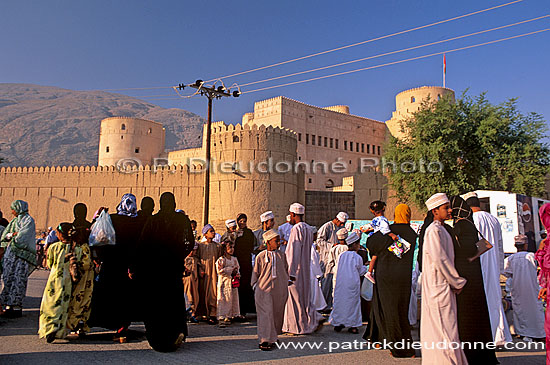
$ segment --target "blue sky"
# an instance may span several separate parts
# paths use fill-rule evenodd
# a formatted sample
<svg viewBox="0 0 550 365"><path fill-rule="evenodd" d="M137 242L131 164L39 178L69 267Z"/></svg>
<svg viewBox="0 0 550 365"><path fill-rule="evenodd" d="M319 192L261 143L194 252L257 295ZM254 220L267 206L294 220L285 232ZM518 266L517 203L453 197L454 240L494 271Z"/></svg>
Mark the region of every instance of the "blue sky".
<svg viewBox="0 0 550 365"><path fill-rule="evenodd" d="M0 45L0 82L29 83L81 90L167 86L209 79L361 41L506 3L512 0L489 1L471 0L410 1L402 0L327 1L319 0L156 1L124 0L116 1L38 1L3 1L0 7ZM523 112L537 112L550 119L549 86L550 31L536 35L454 53L447 54L447 86L460 93L468 88L473 96L486 91L490 102L497 103L516 96ZM237 123L245 112L252 111L254 101L282 95L318 106L348 104L353 114L384 120L390 119L396 93L409 88L442 83L442 56L428 58L318 81L242 95L238 98L227 98L215 102L214 119ZM228 84L249 82L392 51L550 14L550 0L525 0L519 3L456 21L290 64L225 80ZM336 68L243 88L247 90L385 63L516 35L550 27L550 17L538 21L473 37ZM189 99L143 99L162 106L182 108L206 117L206 99L199 97ZM173 91L167 88L138 91L119 91L131 96L172 95Z"/></svg>

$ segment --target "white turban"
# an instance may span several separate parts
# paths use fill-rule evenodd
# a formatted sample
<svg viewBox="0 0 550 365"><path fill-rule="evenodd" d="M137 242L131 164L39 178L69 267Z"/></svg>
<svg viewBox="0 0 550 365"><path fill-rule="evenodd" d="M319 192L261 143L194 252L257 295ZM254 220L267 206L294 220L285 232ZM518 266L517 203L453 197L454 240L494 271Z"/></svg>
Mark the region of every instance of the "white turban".
<svg viewBox="0 0 550 365"><path fill-rule="evenodd" d="M291 216L289 215L286 216L286 221L289 222L290 222L291 218Z"/></svg>
<svg viewBox="0 0 550 365"><path fill-rule="evenodd" d="M336 217L340 222L345 223L346 223L349 218L349 215L345 212L339 212Z"/></svg>
<svg viewBox="0 0 550 365"><path fill-rule="evenodd" d="M445 193L437 193L433 195L425 202L425 203L429 211L430 210L431 210L439 207L447 203L449 203L449 199Z"/></svg>
<svg viewBox="0 0 550 365"><path fill-rule="evenodd" d="M233 219L229 219L225 221L225 224L227 228L229 228L237 226L237 224L235 220Z"/></svg>
<svg viewBox="0 0 550 365"><path fill-rule="evenodd" d="M289 211L289 212L301 215L305 214L305 207L299 203L294 203L290 206Z"/></svg>
<svg viewBox="0 0 550 365"><path fill-rule="evenodd" d="M267 221L271 219L274 219L274 215L272 211L268 211L261 214L260 219L262 223Z"/></svg>

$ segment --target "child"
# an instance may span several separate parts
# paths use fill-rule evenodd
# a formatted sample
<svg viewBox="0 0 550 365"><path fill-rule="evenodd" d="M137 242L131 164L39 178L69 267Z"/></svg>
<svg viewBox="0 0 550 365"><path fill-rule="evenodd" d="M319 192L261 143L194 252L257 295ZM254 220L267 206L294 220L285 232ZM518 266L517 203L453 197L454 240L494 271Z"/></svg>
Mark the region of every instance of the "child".
<svg viewBox="0 0 550 365"><path fill-rule="evenodd" d="M277 341L278 335L282 333L282 329L286 304L288 296L288 285L289 280L288 271L288 266L285 255L279 248L279 233L272 229L263 234L264 243L266 244L266 249L259 253L256 258L251 280L251 284L255 293L255 299L257 314L257 327L259 343L259 348L263 351L268 351L273 349Z"/></svg>
<svg viewBox="0 0 550 365"><path fill-rule="evenodd" d="M205 241L199 244L197 253L199 277L199 304L197 307L197 311L205 316L208 323L213 325L217 323L216 315L217 313L217 278L216 261L221 255L220 248L220 244L213 241L215 235L215 231L211 224L206 224L202 230L202 234Z"/></svg>
<svg viewBox="0 0 550 365"><path fill-rule="evenodd" d="M222 328L231 323L231 319L240 314L238 287L233 285L233 281L240 278L239 269L239 264L237 258L233 256L234 250L234 243L228 240L222 244L223 256L216 261L216 267L218 276L217 289L217 313L218 319Z"/></svg>
<svg viewBox="0 0 550 365"><path fill-rule="evenodd" d="M510 288L512 303L514 328L516 335L523 337L524 341L531 342L533 338L545 338L544 319L545 314L542 302L538 299L539 285L537 278L537 263L533 253L527 252L528 240L527 236L523 235L519 235L515 237L515 245L518 252L506 258L504 266L504 275L508 277L507 284Z"/></svg>
<svg viewBox="0 0 550 365"><path fill-rule="evenodd" d="M330 250L328 256L326 273L334 275L335 271L340 255L344 252L348 250L348 247L346 241L349 233L346 228L341 228L336 232L338 243L333 246Z"/></svg>
<svg viewBox="0 0 550 365"><path fill-rule="evenodd" d="M386 204L381 201L373 201L369 206L371 213L375 216L371 223L371 227L365 230L366 233L375 233L379 231L384 235L391 237L393 241L398 241L398 236L391 232L390 226L388 221L384 216ZM375 254L371 259L367 274L364 276L375 285L375 280L373 274L377 257Z"/></svg>
<svg viewBox="0 0 550 365"><path fill-rule="evenodd" d="M54 243L50 246L47 259L48 265L51 270L43 295L40 309L39 326L39 338L45 338L49 344L57 338L65 338L68 331L75 331L79 336L90 330L86 323L90 315L90 307L93 285L93 272L89 245L85 243L77 243L74 238L76 231L72 223L61 223L57 229L60 241Z"/></svg>
<svg viewBox="0 0 550 365"><path fill-rule="evenodd" d="M362 324L361 305L360 286L360 276L365 274L367 267L363 265L363 260L357 253L360 247L360 237L353 231L346 240L349 249L340 255L336 270L334 289L334 296L333 309L329 318L329 323L335 326L334 331L339 332L346 327L350 327L348 332L358 334L358 329Z"/></svg>
<svg viewBox="0 0 550 365"><path fill-rule="evenodd" d="M197 267L198 261L197 256L198 244L196 241L194 248L185 259L185 271L183 279L183 282L187 299L188 302L186 306L188 311L189 317L189 322L193 323L197 323L196 315L197 305L199 301L199 290L198 271Z"/></svg>

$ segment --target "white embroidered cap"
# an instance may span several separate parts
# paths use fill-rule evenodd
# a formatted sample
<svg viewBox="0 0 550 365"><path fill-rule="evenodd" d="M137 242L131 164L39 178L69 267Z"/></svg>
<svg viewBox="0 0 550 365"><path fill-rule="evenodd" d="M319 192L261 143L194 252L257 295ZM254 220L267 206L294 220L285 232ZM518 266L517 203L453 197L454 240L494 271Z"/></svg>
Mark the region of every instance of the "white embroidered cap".
<svg viewBox="0 0 550 365"><path fill-rule="evenodd" d="M358 241L361 237L354 231L347 236L346 241L347 244L350 245Z"/></svg>
<svg viewBox="0 0 550 365"><path fill-rule="evenodd" d="M444 193L437 193L433 195L425 202L425 203L429 211L430 210L440 207L440 206L450 202L446 194Z"/></svg>
<svg viewBox="0 0 550 365"><path fill-rule="evenodd" d="M475 192L469 192L463 195L462 196L463 199L466 200L472 197L478 197L477 193Z"/></svg>
<svg viewBox="0 0 550 365"><path fill-rule="evenodd" d="M305 207L299 203L294 203L290 206L289 210L292 214L293 213L301 215L305 214Z"/></svg>
<svg viewBox="0 0 550 365"><path fill-rule="evenodd" d="M346 223L349 218L349 215L345 212L339 212L336 217L340 222L345 223Z"/></svg>
<svg viewBox="0 0 550 365"><path fill-rule="evenodd" d="M261 214L260 219L262 223L267 221L271 219L274 219L274 215L272 211L268 211Z"/></svg>
<svg viewBox="0 0 550 365"><path fill-rule="evenodd" d="M276 230L272 229L264 233L262 237L263 237L264 242L268 242L269 240L274 238L275 237L279 236L279 234Z"/></svg>
<svg viewBox="0 0 550 365"><path fill-rule="evenodd" d="M235 220L233 219L229 219L225 221L225 224L227 228L229 228L237 226L237 224Z"/></svg>
<svg viewBox="0 0 550 365"><path fill-rule="evenodd" d="M289 215L286 216L286 221L289 222L290 222L291 218L291 216Z"/></svg>
<svg viewBox="0 0 550 365"><path fill-rule="evenodd" d="M346 228L342 228L336 232L337 238L339 240L345 240L348 236L348 229Z"/></svg>

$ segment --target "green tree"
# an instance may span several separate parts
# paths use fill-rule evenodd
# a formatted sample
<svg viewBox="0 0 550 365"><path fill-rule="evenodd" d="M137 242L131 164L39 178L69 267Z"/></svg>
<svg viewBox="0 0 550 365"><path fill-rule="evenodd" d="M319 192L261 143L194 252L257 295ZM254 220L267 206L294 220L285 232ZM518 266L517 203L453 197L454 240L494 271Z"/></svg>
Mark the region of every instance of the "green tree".
<svg viewBox="0 0 550 365"><path fill-rule="evenodd" d="M449 194L460 194L477 189L509 191L537 197L544 192L545 178L549 171L550 161L550 151L547 144L542 142L547 130L546 124L541 115L534 113L523 115L517 108L516 100L512 99L500 105L491 105L483 94L473 98L464 93L455 103L447 97L437 101L425 100L418 112L401 123L402 130L408 136L400 140L390 135L386 144L383 165L385 171L389 173L389 185L400 199L424 208L424 201L435 192L445 192Z"/></svg>

